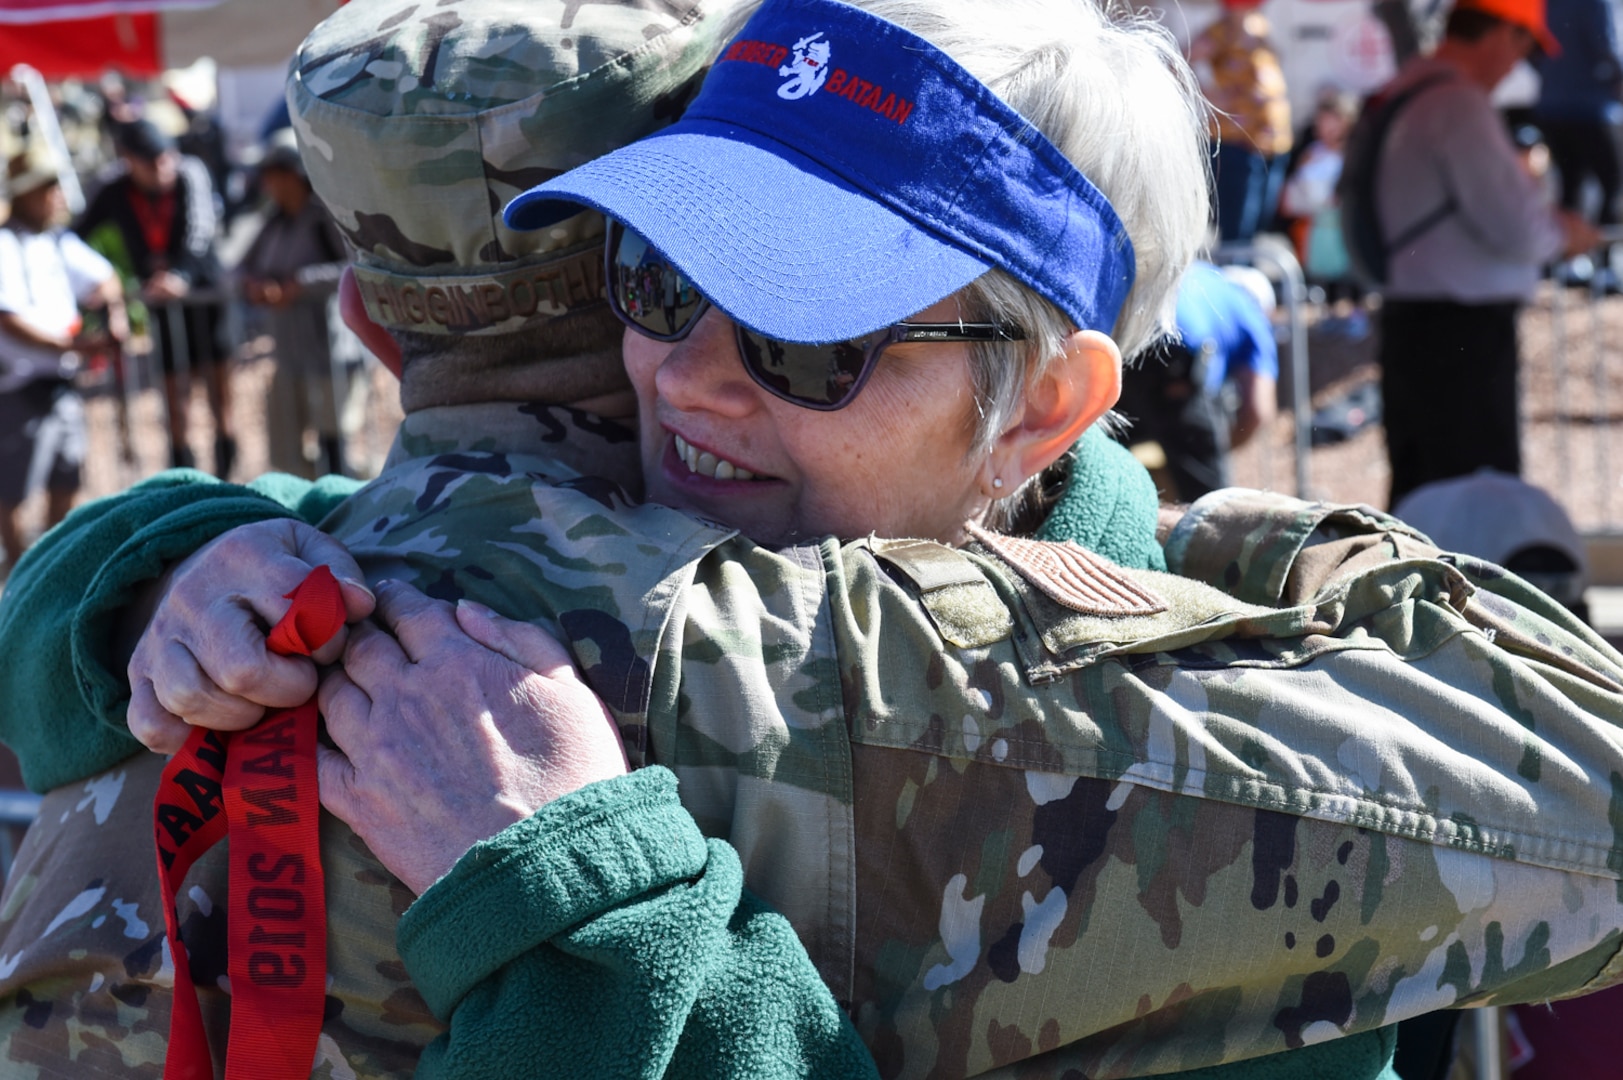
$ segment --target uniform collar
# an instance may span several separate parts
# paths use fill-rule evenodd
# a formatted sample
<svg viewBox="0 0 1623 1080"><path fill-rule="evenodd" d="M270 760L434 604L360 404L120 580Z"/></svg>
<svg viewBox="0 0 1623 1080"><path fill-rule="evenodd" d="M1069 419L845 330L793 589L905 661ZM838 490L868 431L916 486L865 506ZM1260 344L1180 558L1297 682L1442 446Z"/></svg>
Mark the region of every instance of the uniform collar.
<svg viewBox="0 0 1623 1080"><path fill-rule="evenodd" d="M404 417L384 467L393 468L409 460L453 453L507 453L545 458L558 469L549 479L567 479L573 476L598 476L615 482L634 499L641 498L642 482L636 432L626 425L565 406L510 402L439 406L413 411Z"/></svg>

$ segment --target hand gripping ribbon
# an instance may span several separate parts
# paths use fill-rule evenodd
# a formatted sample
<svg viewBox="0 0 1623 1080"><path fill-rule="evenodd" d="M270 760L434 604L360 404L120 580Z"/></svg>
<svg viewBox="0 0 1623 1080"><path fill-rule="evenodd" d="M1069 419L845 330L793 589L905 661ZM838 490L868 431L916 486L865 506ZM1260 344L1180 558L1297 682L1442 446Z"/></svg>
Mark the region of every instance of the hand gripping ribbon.
<svg viewBox="0 0 1623 1080"><path fill-rule="evenodd" d="M271 712L250 730L234 733L195 728L164 770L154 805L154 828L167 934L175 980L164 1080L212 1080L213 1067L187 953L179 933L175 897L193 863L220 840L229 836L228 968L232 1005L225 1074L228 1080L289 1080L311 1074L323 1017L326 978L325 911L318 836L319 803L316 762L317 708L314 699L296 708ZM329 567L318 566L287 597L293 605L267 636L267 647L281 655L308 655L331 639L346 621L342 595Z"/></svg>

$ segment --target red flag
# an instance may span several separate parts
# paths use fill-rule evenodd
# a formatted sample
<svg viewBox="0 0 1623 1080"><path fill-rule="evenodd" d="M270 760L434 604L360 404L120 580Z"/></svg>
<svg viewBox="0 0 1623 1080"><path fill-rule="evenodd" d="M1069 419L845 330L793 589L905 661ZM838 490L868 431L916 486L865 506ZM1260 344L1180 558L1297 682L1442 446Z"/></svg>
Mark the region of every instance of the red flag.
<svg viewBox="0 0 1623 1080"><path fill-rule="evenodd" d="M157 16L153 14L128 14L61 22L45 22L7 26L0 35L0 76L19 63L38 69L47 80L75 76L92 77L111 69L139 77L155 76L163 71L159 50ZM5 4L19 0L0 0Z"/></svg>
<svg viewBox="0 0 1623 1080"><path fill-rule="evenodd" d="M164 9L198 9L213 6L222 0L0 0L0 24L28 24L70 20L83 20L108 16L145 14Z"/></svg>

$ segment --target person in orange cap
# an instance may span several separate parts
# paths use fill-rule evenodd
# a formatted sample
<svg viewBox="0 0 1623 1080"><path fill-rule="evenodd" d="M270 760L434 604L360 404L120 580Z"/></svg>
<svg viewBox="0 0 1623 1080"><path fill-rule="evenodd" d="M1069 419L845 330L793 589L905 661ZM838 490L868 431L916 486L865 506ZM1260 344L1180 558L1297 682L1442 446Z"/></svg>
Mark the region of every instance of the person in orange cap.
<svg viewBox="0 0 1623 1080"><path fill-rule="evenodd" d="M1546 0L1458 0L1453 10L1457 12L1474 12L1491 18L1527 34L1529 43L1548 56L1560 56L1561 46L1546 24ZM1495 84L1510 72L1508 68L1495 80ZM1528 55L1528 49L1523 48L1518 60Z"/></svg>
<svg viewBox="0 0 1623 1080"><path fill-rule="evenodd" d="M1376 168L1374 197L1378 220L1390 253L1381 318L1381 360L1392 502L1425 483L1492 468L1514 475L1521 469L1517 412L1517 312L1538 283L1541 267L1559 256L1592 249L1598 234L1578 216L1549 206L1541 184L1525 167L1489 95L1517 64L1538 49L1552 54L1560 48L1545 24L1544 0L1459 0L1447 18L1443 39L1430 56L1412 59L1376 96L1405 102L1389 124Z"/></svg>

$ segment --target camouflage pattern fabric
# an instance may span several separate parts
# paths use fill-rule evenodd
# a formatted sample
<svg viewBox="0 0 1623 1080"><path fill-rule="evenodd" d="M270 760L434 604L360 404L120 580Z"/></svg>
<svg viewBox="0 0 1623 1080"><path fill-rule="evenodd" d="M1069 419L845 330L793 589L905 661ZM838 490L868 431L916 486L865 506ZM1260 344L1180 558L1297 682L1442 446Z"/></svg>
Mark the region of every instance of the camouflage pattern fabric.
<svg viewBox="0 0 1623 1080"><path fill-rule="evenodd" d="M303 43L288 73L290 113L310 179L355 251L357 275L368 310L381 324L430 333L505 333L601 298L601 215L585 213L536 232L514 232L501 222L501 206L530 187L674 121L695 91L709 62L751 5L734 0L684 0L655 4L563 0L355 0L321 23ZM559 255L580 255L567 276L536 276L536 269Z"/></svg>
<svg viewBox="0 0 1623 1080"><path fill-rule="evenodd" d="M1118 1077L1152 1075L1306 1045L1444 1006L1557 998L1619 979L1623 660L1514 578L1483 564L1441 560L1421 540L1374 513L1238 502L1199 508L1174 537L1175 565L1220 567L1235 596L1174 576L1100 568L1091 584L1166 599L1160 614L1062 608L987 550L872 540L772 553L666 508L630 506L616 488L556 464L542 442L493 446L488 432L519 433L514 406L465 406L408 417L389 469L323 524L354 550L370 577L400 576L445 599L467 596L564 633L583 672L617 715L634 760L670 766L700 827L737 845L751 889L786 913L888 1076ZM168 1000L146 823L146 766L137 763L49 796L0 907L0 1054L24 1076L156 1075ZM326 822L333 985L318 1076L402 1075L433 1031L391 945L394 917L410 897L336 822ZM195 870L186 922L201 939L221 909L217 871ZM1289 607L1261 603L1276 585L1310 590ZM1207 554L1203 536L1230 538Z"/></svg>

